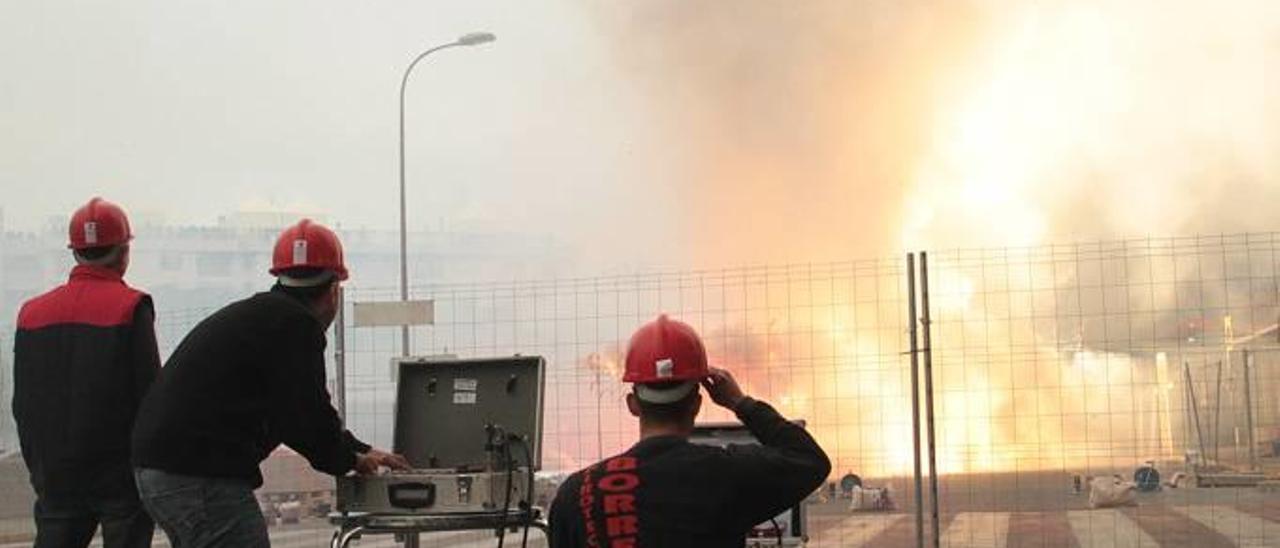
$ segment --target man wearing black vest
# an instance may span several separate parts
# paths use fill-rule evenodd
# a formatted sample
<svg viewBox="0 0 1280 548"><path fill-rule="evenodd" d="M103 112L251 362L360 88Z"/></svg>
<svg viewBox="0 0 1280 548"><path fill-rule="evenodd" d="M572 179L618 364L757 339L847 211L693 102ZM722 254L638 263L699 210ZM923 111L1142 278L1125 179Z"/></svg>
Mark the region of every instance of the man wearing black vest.
<svg viewBox="0 0 1280 548"><path fill-rule="evenodd" d="M34 510L37 548L81 548L87 546L100 524L105 548L139 548L151 545L154 526L138 500L130 464L130 429L140 402L155 378L160 365L154 330L154 311L150 296L128 286L122 279L129 265L131 231L127 217L119 206L96 197L75 212L69 226L69 242L76 264L67 283L25 303L19 314L14 345L14 394L13 407L23 456L37 500Z"/></svg>

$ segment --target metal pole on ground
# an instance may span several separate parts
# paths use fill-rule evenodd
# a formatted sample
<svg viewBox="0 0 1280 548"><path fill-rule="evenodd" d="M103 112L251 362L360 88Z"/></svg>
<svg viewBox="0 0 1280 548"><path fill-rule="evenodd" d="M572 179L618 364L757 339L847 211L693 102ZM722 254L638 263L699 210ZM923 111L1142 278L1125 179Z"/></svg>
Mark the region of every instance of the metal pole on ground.
<svg viewBox="0 0 1280 548"><path fill-rule="evenodd" d="M1252 357L1247 349L1242 352L1243 360L1244 390L1247 424L1247 432L1248 452L1250 467L1250 471L1257 471L1258 467L1256 447L1253 402L1252 399L1252 369L1250 361Z"/></svg>
<svg viewBox="0 0 1280 548"><path fill-rule="evenodd" d="M1198 409L1198 404L1191 375L1189 362L1184 361L1184 370L1190 409L1193 417L1198 444L1200 451L1200 461L1202 465L1207 463L1207 454Z"/></svg>
<svg viewBox="0 0 1280 548"><path fill-rule="evenodd" d="M928 282L927 252L920 252L920 277L922 313L921 324L923 328L923 337L924 369L928 464L930 487L932 545L936 548L940 547L940 532L937 470L936 465L936 447L932 362L931 327Z"/></svg>
<svg viewBox="0 0 1280 548"><path fill-rule="evenodd" d="M915 271L915 257L913 253L907 253L907 273L909 320L909 333L912 401L912 430L914 466L915 516L916 546L920 548L924 547L924 510L921 445L921 432L918 340Z"/></svg>
<svg viewBox="0 0 1280 548"><path fill-rule="evenodd" d="M1220 424L1222 389L1223 364L1220 359L1217 363L1217 376L1214 403L1214 421L1212 433L1214 451L1213 451L1215 463L1221 463L1220 452L1221 437L1220 434Z"/></svg>

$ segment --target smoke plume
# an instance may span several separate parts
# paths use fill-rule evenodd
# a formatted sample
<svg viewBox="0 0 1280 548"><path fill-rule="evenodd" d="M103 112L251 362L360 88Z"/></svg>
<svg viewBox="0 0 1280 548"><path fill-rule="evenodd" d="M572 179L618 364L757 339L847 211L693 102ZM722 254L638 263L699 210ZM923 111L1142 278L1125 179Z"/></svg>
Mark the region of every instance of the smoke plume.
<svg viewBox="0 0 1280 548"><path fill-rule="evenodd" d="M1221 3L1179 2L735 2L731 4L667 0L632 5L629 11L600 9L596 17L622 66L650 101L652 119L670 150L662 160L677 166L670 180L659 182L681 229L694 235L694 263L815 260L894 253L902 248L1027 245L1049 241L1271 228L1268 204L1280 195L1280 103L1272 99L1280 54L1280 11L1274 3L1254 0Z"/></svg>

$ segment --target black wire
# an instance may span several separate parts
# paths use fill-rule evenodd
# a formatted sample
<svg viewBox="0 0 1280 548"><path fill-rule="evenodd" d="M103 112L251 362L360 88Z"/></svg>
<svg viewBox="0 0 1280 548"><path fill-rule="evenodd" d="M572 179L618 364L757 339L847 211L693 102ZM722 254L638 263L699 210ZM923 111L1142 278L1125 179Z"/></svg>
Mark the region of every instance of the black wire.
<svg viewBox="0 0 1280 548"><path fill-rule="evenodd" d="M774 518L770 518L771 523L775 528L777 535L778 546L783 546L783 531L775 516Z"/></svg>
<svg viewBox="0 0 1280 548"><path fill-rule="evenodd" d="M513 484L514 461L511 457L509 444L504 439L502 443L504 461L507 469L507 478L503 509L501 514L500 521L498 548L503 548L505 539L507 519L511 500Z"/></svg>
<svg viewBox="0 0 1280 548"><path fill-rule="evenodd" d="M521 437L516 438L524 453L527 469L528 479L525 506L525 518L524 528L521 545L522 548L527 548L528 537L531 524L533 517L533 508L532 503L534 498L533 494L535 487L535 480L533 470L533 465L531 451L526 440Z"/></svg>

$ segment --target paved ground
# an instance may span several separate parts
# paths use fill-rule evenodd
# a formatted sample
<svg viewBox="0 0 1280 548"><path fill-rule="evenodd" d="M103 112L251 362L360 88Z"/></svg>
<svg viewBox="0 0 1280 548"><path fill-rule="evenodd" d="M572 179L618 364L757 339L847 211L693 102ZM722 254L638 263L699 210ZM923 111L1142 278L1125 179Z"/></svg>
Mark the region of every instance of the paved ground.
<svg viewBox="0 0 1280 548"><path fill-rule="evenodd" d="M966 512L942 516L942 546L954 548L1116 548L1123 547L1146 548L1184 547L1189 548L1246 547L1280 547L1280 522L1261 516L1256 511L1228 506L1197 506L1184 507L1141 507L1120 509L1055 512ZM814 522L816 532L809 546L813 548L842 547L914 547L914 518L907 514L884 514L880 515L854 515L841 518L823 517Z"/></svg>
<svg viewBox="0 0 1280 548"><path fill-rule="evenodd" d="M941 516L942 546L952 548L1158 548L1280 547L1280 517L1274 509L1225 504L1174 506L1155 504L1122 509L1033 512L960 512ZM811 520L810 548L914 547L914 515L906 513L849 514L832 505L816 508ZM272 541L275 548L300 548L327 545L331 530L319 520L292 528L272 530ZM497 546L497 541L490 531L423 534L420 545L424 548L475 548ZM388 548L398 545L390 536L370 536L359 540L352 546ZM541 536L535 531L530 534L529 547L546 547ZM511 547L520 546L519 535L509 535L505 544ZM154 546L167 547L168 543L160 536ZM29 543L1 544L4 548L16 548Z"/></svg>
<svg viewBox="0 0 1280 548"><path fill-rule="evenodd" d="M939 485L941 546L953 548L1057 548L1184 547L1188 548L1247 547L1280 547L1280 495L1263 493L1251 488L1229 489L1168 489L1161 492L1140 495L1137 507L1089 510L1087 496L1071 494L1065 473L980 475L947 478ZM900 499L897 513L853 514L832 503L813 507L810 520L812 547L915 547L914 501ZM891 481L901 494L909 485ZM926 506L926 539L931 525Z"/></svg>
<svg viewBox="0 0 1280 548"><path fill-rule="evenodd" d="M1255 489L1171 489L1158 493L1141 495L1138 506L1119 509L1089 510L1086 496L1070 494L1068 479L1060 473L950 477L940 485L942 546L950 548L1165 548L1280 547L1280 494L1262 493ZM809 505L810 548L915 547L913 501L902 496L910 484L897 480L882 482L897 490L899 510L887 513L850 513L842 500ZM326 546L332 531L323 520L315 520L272 530L273 546L283 548ZM422 548L458 548L493 547L498 544L491 531L422 535ZM369 536L354 544L363 548L396 546L393 537ZM536 531L531 533L529 546L546 546ZM506 538L506 547L520 546L518 534ZM0 548L28 547L29 541L10 544L0 543ZM169 546L160 535L155 546Z"/></svg>

